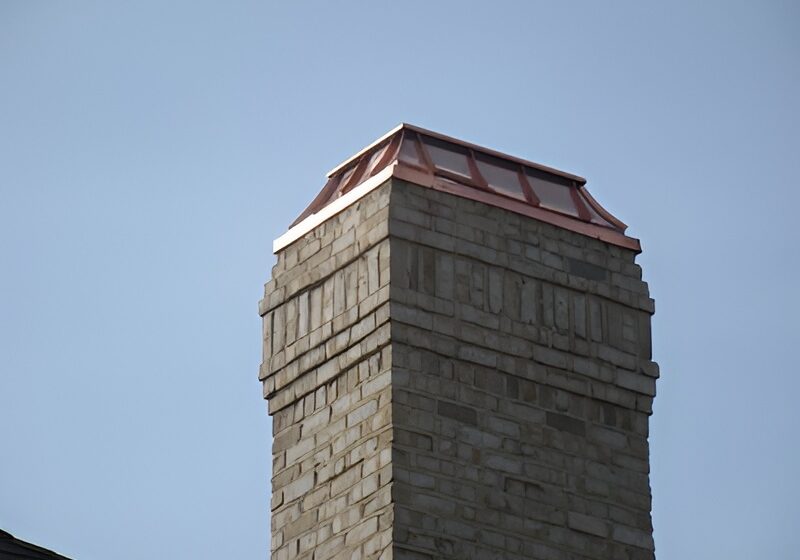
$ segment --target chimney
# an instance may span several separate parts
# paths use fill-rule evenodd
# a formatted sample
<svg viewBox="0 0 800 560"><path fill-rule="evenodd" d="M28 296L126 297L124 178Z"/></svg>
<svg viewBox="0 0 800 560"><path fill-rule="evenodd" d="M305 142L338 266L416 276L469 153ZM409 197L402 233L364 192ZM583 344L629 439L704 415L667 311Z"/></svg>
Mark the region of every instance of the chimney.
<svg viewBox="0 0 800 560"><path fill-rule="evenodd" d="M655 307L635 260L640 242L625 235L626 226L593 200L581 177L403 124L334 169L321 193L273 246L278 258L259 308L265 333L260 377L273 420L272 559L414 559L654 559L649 478L648 427L659 369L651 359L650 320Z"/></svg>

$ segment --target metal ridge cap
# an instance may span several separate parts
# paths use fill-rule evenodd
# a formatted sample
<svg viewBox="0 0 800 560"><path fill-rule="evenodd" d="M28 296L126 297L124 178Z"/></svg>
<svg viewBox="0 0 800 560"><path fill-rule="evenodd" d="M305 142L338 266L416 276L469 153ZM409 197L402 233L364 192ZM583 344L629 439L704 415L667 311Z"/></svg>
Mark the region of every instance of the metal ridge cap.
<svg viewBox="0 0 800 560"><path fill-rule="evenodd" d="M308 216L273 241L273 253L277 253L302 237L327 220L350 206L395 175L396 161L388 165L378 173L356 186L351 190L320 209L319 211Z"/></svg>
<svg viewBox="0 0 800 560"><path fill-rule="evenodd" d="M412 124L402 122L389 131L336 166L325 175L329 178L360 157L396 133L404 129L410 130L418 133L461 146L502 159L512 161L545 172L557 175L575 181L581 185L587 184L587 180L583 177L561 170L502 152L440 133Z"/></svg>
<svg viewBox="0 0 800 560"><path fill-rule="evenodd" d="M329 171L326 176L329 178L373 148L404 128L410 126L405 123L401 123L396 126L365 147L342 162Z"/></svg>
<svg viewBox="0 0 800 560"><path fill-rule="evenodd" d="M414 125L404 123L400 127L441 140L468 148L479 152L534 168L538 170L553 174L575 181L582 185L586 183L586 179L580 176L561 170L515 156L453 137Z"/></svg>

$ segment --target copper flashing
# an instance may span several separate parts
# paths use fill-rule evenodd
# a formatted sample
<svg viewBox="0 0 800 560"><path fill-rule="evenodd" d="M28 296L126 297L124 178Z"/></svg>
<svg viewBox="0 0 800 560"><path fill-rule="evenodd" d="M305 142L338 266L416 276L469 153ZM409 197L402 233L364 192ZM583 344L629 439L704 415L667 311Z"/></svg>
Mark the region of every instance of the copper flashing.
<svg viewBox="0 0 800 560"><path fill-rule="evenodd" d="M301 236L323 220L339 211L389 178L395 177L417 184L495 206L639 252L639 241L625 235L626 225L608 212L589 193L582 177L482 147L408 124L401 124L332 170L325 186L304 212L292 223L289 232L274 242L276 252Z"/></svg>

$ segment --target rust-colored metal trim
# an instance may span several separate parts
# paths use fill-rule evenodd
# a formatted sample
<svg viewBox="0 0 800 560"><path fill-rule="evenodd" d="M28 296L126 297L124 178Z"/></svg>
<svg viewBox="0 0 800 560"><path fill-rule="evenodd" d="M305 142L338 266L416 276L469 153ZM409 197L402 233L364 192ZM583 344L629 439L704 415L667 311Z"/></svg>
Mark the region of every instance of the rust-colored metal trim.
<svg viewBox="0 0 800 560"><path fill-rule="evenodd" d="M436 166L431 155L422 134L414 133L417 140L418 150L424 154L424 160L429 171L433 175L445 178L452 181L460 183L490 192L495 192L489 186L478 169L474 159L474 155L471 149L466 149L464 155L467 162L467 167L469 172L469 176L447 170Z"/></svg>
<svg viewBox="0 0 800 560"><path fill-rule="evenodd" d="M476 161L475 154L473 149L467 148L467 157L468 167L475 186L489 192L495 193L497 191L491 187L480 171Z"/></svg>
<svg viewBox="0 0 800 560"><path fill-rule="evenodd" d="M478 164L480 158L475 153L471 148L469 152L476 171L483 184L481 185L486 191L517 200L524 200L532 204L535 196L531 189L528 193L528 184L520 180L520 173L524 173L524 167L520 164L503 160L493 163L489 160L498 158L484 154L484 162L487 166L506 167L506 170L517 174L517 179L522 193L521 197L495 187L488 182L483 175Z"/></svg>
<svg viewBox="0 0 800 560"><path fill-rule="evenodd" d="M432 159L425 146L422 137L418 134L416 132L410 131L409 138L412 138L417 151L418 157L428 171L432 176L437 171Z"/></svg>
<svg viewBox="0 0 800 560"><path fill-rule="evenodd" d="M336 166L327 173L327 177L330 177L337 173L364 154L370 151L375 147L396 133L408 127L405 123L401 123L383 135Z"/></svg>
<svg viewBox="0 0 800 560"><path fill-rule="evenodd" d="M579 194L577 185L573 183L569 190L573 203L575 206L578 213L579 218L587 222L591 221L591 216Z"/></svg>
<svg viewBox="0 0 800 560"><path fill-rule="evenodd" d="M319 224L333 216L388 180L393 177L424 187L430 188L500 208L547 223L639 253L641 249L639 240L629 237L617 230L607 227L585 222L573 217L535 206L523 201L440 178L424 170L395 161L370 178L355 187L351 191L316 211L298 219L286 234L275 240L273 251L278 252L310 231Z"/></svg>
<svg viewBox="0 0 800 560"><path fill-rule="evenodd" d="M365 153L360 159L356 165L354 171L348 179L345 184L341 185L339 189L339 196L345 194L362 181L366 177L363 177L369 159Z"/></svg>
<svg viewBox="0 0 800 560"><path fill-rule="evenodd" d="M408 131L403 131L402 135L395 158L392 161L405 166L417 168L418 167L410 163L401 160L401 153L404 143L408 142L413 146L417 156L417 158L421 163L423 167L418 168L428 171L426 162L415 138L416 133Z"/></svg>
<svg viewBox="0 0 800 560"><path fill-rule="evenodd" d="M546 172L561 176L577 182L582 185L586 183L586 179L582 177L560 170L521 158L468 142L410 124L402 123L402 127L437 139L500 158L506 160L521 164Z"/></svg>
<svg viewBox="0 0 800 560"><path fill-rule="evenodd" d="M584 185L579 186L581 194L585 199L593 208L599 214L607 221L620 229L621 232L625 232L628 226L609 212L594 199Z"/></svg>
<svg viewBox="0 0 800 560"><path fill-rule="evenodd" d="M329 201L337 191L339 181L339 177L330 177L323 188L311 203L289 227L293 227L301 222L307 217L317 212L329 202Z"/></svg>
<svg viewBox="0 0 800 560"><path fill-rule="evenodd" d="M379 138L329 171L326 176L330 177L344 168L349 164L394 134L402 130L409 130L470 149L531 167L538 170L554 174L575 181L580 185L586 184L586 179L576 175L544 165L468 142L414 125L406 123L401 123Z"/></svg>
<svg viewBox="0 0 800 560"><path fill-rule="evenodd" d="M502 196L495 193L476 189L465 185L439 180L435 177L404 165L397 165L394 170L393 177L419 185L473 200L497 207L572 231L640 253L641 247L639 240L625 235L613 229L595 224L584 222L575 218L538 207L531 206L523 201Z"/></svg>
<svg viewBox="0 0 800 560"><path fill-rule="evenodd" d="M517 172L519 181L525 194L526 198L530 204L538 207L541 201L538 197L527 179L526 174L524 171L524 167L520 164Z"/></svg>
<svg viewBox="0 0 800 560"><path fill-rule="evenodd" d="M401 134L395 134L391 139L380 159L373 168L370 173L370 177L375 175L392 161L397 158L401 144L402 136Z"/></svg>
<svg viewBox="0 0 800 560"><path fill-rule="evenodd" d="M401 124L332 170L326 185L290 227L292 235L340 211L344 204L349 204L376 186L375 181L394 176L417 184L496 206L636 251L640 250L638 240L625 235L626 225L603 208L588 192L583 178L408 124ZM544 174L568 188L577 216L541 206L541 202L528 175ZM490 165L499 165L516 174L522 193L494 189L488 182L481 171L478 161L485 161ZM466 159L468 176L436 167L429 144L444 144L443 148L463 155ZM404 142L411 142L416 153L417 164L400 160L400 152L405 146ZM592 221L592 215L599 215L605 222L601 224Z"/></svg>
<svg viewBox="0 0 800 560"><path fill-rule="evenodd" d="M276 253L310 232L319 225L355 203L367 194L387 181L393 176L397 163L392 163L373 176L356 186L349 192L332 200L317 211L304 218L273 242L273 252Z"/></svg>

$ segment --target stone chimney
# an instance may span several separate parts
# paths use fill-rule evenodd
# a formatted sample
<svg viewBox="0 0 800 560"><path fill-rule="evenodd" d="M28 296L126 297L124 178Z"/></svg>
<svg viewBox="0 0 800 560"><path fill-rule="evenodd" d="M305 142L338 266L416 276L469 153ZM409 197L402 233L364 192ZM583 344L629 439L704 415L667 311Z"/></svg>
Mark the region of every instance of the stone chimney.
<svg viewBox="0 0 800 560"><path fill-rule="evenodd" d="M272 559L414 559L654 559L649 478L648 426L659 368L651 360L650 320L655 307L635 260L640 242L624 234L626 226L603 209L587 192L583 178L403 124L332 171L322 192L273 247L278 259L259 305L265 333L260 377L273 419Z"/></svg>

